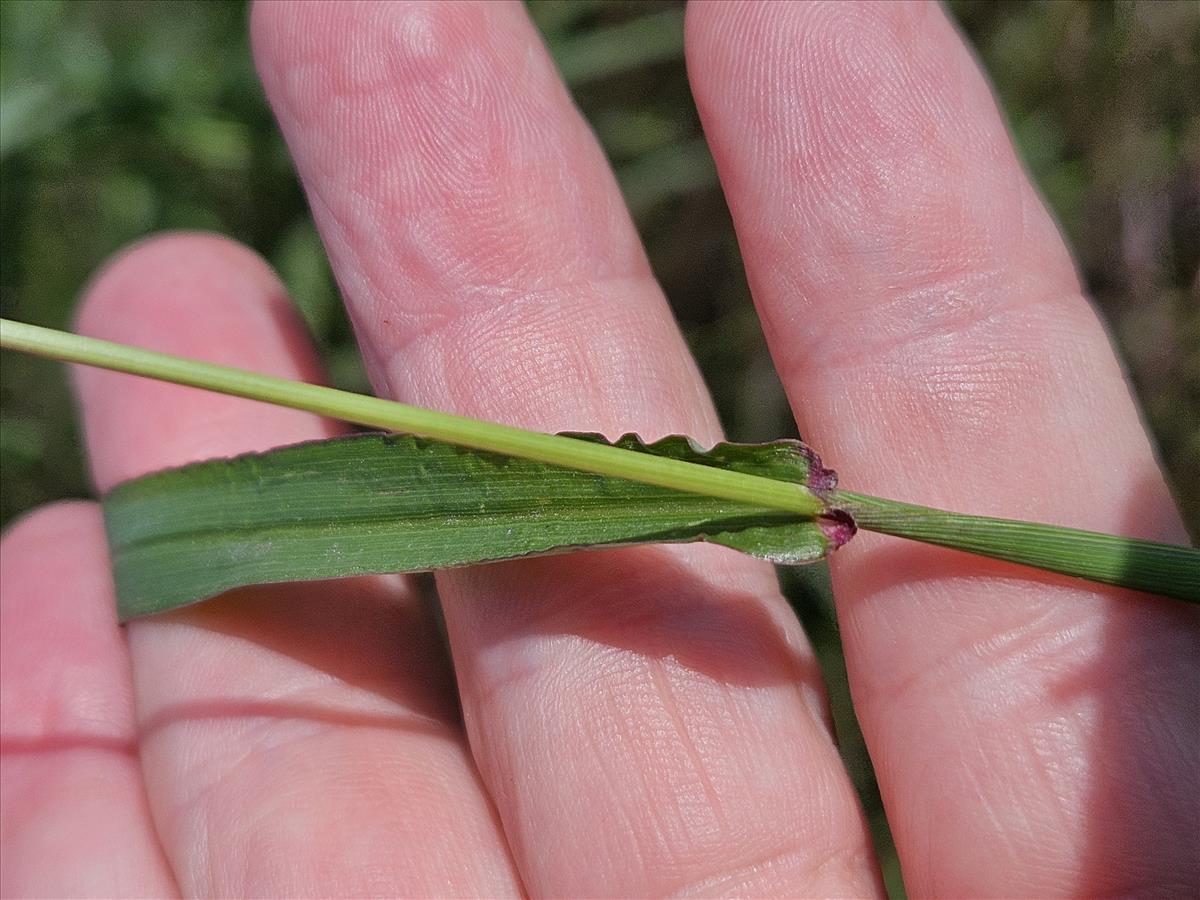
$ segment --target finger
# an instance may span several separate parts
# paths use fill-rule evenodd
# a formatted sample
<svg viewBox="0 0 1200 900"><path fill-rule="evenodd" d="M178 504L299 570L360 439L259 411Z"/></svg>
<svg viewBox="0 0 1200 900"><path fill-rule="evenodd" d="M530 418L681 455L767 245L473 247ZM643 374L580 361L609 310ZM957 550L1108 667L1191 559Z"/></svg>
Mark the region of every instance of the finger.
<svg viewBox="0 0 1200 900"><path fill-rule="evenodd" d="M571 427L657 434L680 430L711 441L719 434L710 403L647 265L611 175L519 4L258 5L253 21L257 62L331 252L377 387L405 400L547 430ZM530 891L549 895L641 895L671 892L869 893L876 887L860 813L820 713L812 655L766 567L707 548L684 551L645 549L507 564L446 575L439 580L472 747Z"/></svg>
<svg viewBox="0 0 1200 900"><path fill-rule="evenodd" d="M503 843L458 726L451 679L433 623L407 578L385 577L246 589L181 614L133 622L130 635L145 776L156 823L181 885L188 894L231 896L506 894L515 888ZM81 330L97 336L308 381L317 376L313 355L277 281L257 257L229 240L184 234L143 243L110 266L89 289L80 316ZM90 457L101 490L123 477L205 456L229 454L328 435L337 428L315 416L109 373L81 370L78 377Z"/></svg>
<svg viewBox="0 0 1200 900"><path fill-rule="evenodd" d="M128 651L117 623L101 517L94 504L66 503L39 509L11 526L0 542L0 760L0 895L7 897L174 896L178 893L151 822L138 760Z"/></svg>
<svg viewBox="0 0 1200 900"><path fill-rule="evenodd" d="M688 56L693 85L732 211L768 339L803 429L852 489L970 512L1035 519L1152 538L1183 540L1181 529L1106 336L1084 299L1054 226L1022 172L985 83L954 29L936 4L695 4L688 17ZM910 891L951 895L1152 892L1200 878L1191 799L1200 787L1194 752L1197 620L1190 610L943 551L863 535L834 562L835 587L856 708L874 759Z"/></svg>

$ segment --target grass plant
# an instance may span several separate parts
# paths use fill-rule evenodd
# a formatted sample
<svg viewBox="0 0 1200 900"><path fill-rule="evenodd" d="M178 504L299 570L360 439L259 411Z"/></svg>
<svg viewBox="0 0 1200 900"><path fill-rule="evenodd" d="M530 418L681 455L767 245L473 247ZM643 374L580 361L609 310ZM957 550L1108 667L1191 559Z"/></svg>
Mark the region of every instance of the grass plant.
<svg viewBox="0 0 1200 900"><path fill-rule="evenodd" d="M232 462L200 463L136 479L111 491L104 503L123 617L163 611L243 584L340 576L385 571L416 571L596 545L708 539L778 562L806 562L826 556L862 528L1099 582L1200 603L1200 550L1045 524L944 511L843 490L811 450L796 441L751 445L722 444L706 452L681 436L648 446L632 435L612 444L597 436L546 434L415 407L393 401L192 360L8 320L0 320L0 346L308 411L346 421L422 437L422 441L330 439L242 457ZM394 496L418 500L391 507L381 501ZM523 461L521 465L495 464L496 456ZM295 510L310 511L301 523Z"/></svg>

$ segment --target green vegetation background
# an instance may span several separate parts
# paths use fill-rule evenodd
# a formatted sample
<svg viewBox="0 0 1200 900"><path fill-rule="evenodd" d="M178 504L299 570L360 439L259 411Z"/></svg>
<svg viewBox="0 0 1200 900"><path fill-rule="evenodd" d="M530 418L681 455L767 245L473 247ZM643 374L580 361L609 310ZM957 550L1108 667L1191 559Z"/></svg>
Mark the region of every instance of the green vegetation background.
<svg viewBox="0 0 1200 900"><path fill-rule="evenodd" d="M97 266L126 243L163 229L212 229L253 246L281 272L321 348L336 384L356 391L367 388L318 238L252 69L242 2L9 0L0 6L0 303L5 317L68 328L80 289ZM1048 3L959 1L949 6L990 74L1028 166L1058 218L1131 376L1194 537L1200 533L1200 89L1200 5L1192 2ZM754 316L733 232L690 97L682 59L682 6L668 0L548 0L530 3L530 10L619 174L656 271L715 395L728 432L736 440L763 440L794 432ZM0 522L43 502L89 493L63 367L8 353L0 355ZM902 890L865 751L853 723L823 574L819 570L784 579L827 664L844 751L875 823L891 887Z"/></svg>

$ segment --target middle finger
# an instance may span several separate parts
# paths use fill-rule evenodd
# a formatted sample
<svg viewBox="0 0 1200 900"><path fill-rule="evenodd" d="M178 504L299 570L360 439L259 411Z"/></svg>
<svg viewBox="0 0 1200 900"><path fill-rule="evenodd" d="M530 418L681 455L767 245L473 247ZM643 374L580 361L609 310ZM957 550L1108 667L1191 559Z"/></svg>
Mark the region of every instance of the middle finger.
<svg viewBox="0 0 1200 900"><path fill-rule="evenodd" d="M185 896L506 895L518 888L495 818L468 755L436 626L406 578L370 578L254 586L194 607L129 623L128 630L142 774L158 837ZM313 353L272 272L244 247L208 236L183 234L145 241L113 261L89 287L81 305L79 329L91 335L289 377L316 378ZM90 460L98 489L163 466L328 436L340 428L311 414L83 367L77 376Z"/></svg>
<svg viewBox="0 0 1200 900"><path fill-rule="evenodd" d="M354 320L376 389L395 398L545 430L684 432L710 442L720 436L711 404L648 267L610 172L519 4L378 4L259 4L253 22L257 63L303 179ZM440 584L472 749L498 810L526 886L539 895L636 894L692 891L870 893L877 887L861 813L824 721L812 654L767 567L709 547L613 551L490 566L444 575Z"/></svg>

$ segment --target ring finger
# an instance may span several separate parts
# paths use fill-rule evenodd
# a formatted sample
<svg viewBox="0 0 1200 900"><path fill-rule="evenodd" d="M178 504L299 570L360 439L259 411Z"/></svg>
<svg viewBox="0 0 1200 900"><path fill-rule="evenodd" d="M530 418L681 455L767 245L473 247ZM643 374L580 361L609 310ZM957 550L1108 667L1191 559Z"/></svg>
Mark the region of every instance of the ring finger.
<svg viewBox="0 0 1200 900"><path fill-rule="evenodd" d="M468 755L454 702L453 684L433 622L406 578L366 578L346 581L252 588L177 614L132 622L129 631L142 764L151 810L165 850L185 895L508 895L518 888L489 803ZM154 239L125 254L98 278L83 301L80 329L95 336L294 378L316 378L312 352L275 276L250 252L228 241L193 234ZM331 435L338 427L308 414L84 368L77 374L89 453L98 489L160 467Z"/></svg>

